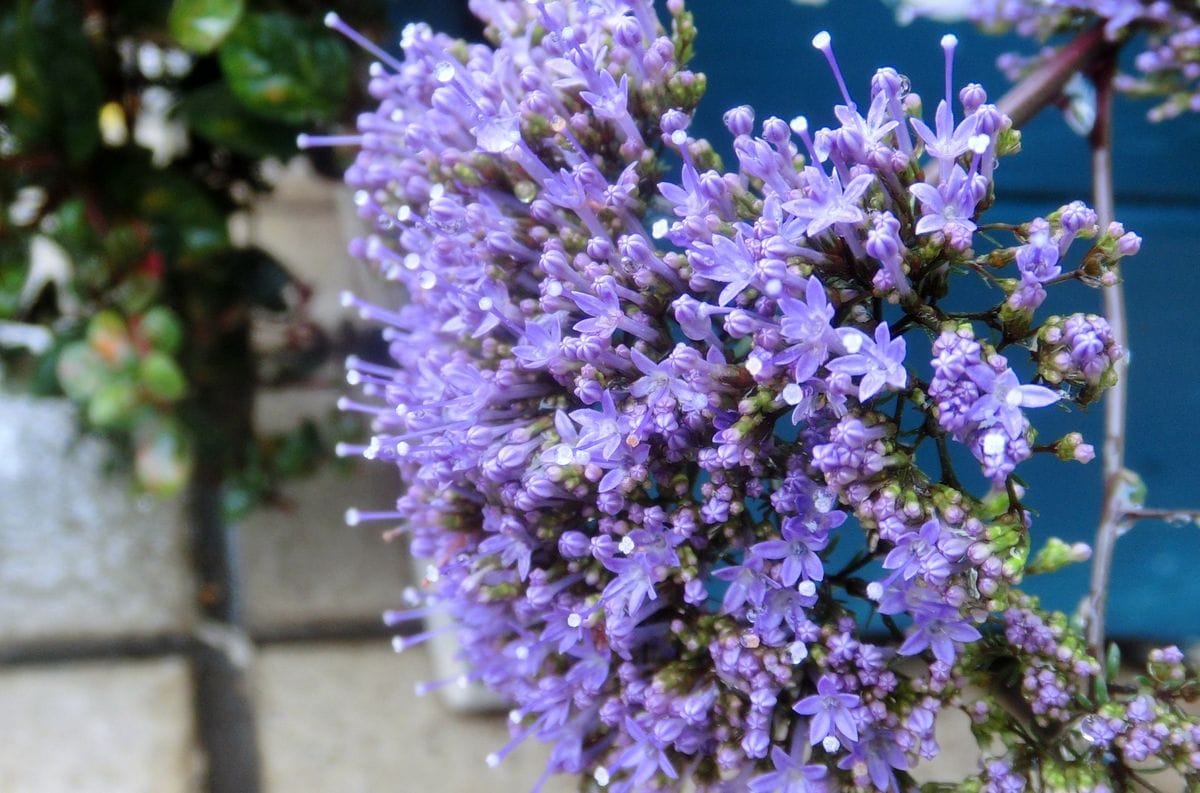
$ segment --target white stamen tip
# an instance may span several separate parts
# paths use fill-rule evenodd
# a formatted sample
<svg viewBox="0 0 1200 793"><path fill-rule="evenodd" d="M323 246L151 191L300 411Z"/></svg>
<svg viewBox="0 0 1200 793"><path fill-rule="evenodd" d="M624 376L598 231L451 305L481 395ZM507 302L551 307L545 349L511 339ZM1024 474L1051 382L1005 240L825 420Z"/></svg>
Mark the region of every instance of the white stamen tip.
<svg viewBox="0 0 1200 793"><path fill-rule="evenodd" d="M593 773L593 778L599 786L604 787L608 785L611 777L607 769L602 766L598 766Z"/></svg>
<svg viewBox="0 0 1200 793"><path fill-rule="evenodd" d="M802 115L794 117L789 123L789 126L792 131L798 135L803 135L809 128L808 122L806 117Z"/></svg>
<svg viewBox="0 0 1200 793"><path fill-rule="evenodd" d="M812 46L817 49L823 51L831 47L831 36L828 31L820 31L812 38Z"/></svg>
<svg viewBox="0 0 1200 793"><path fill-rule="evenodd" d="M496 768L501 764L501 759L499 755L495 753L489 753L486 758L486 762L489 768Z"/></svg>
<svg viewBox="0 0 1200 793"><path fill-rule="evenodd" d="M517 709L511 709L508 714L508 721L512 724L519 724L523 718L521 711Z"/></svg>
<svg viewBox="0 0 1200 793"><path fill-rule="evenodd" d="M672 132L670 138L673 144L681 147L687 143L688 135L685 130L679 129Z"/></svg>
<svg viewBox="0 0 1200 793"><path fill-rule="evenodd" d="M332 29L341 24L340 16L335 12L330 11L325 15L323 21L325 26Z"/></svg>
<svg viewBox="0 0 1200 793"><path fill-rule="evenodd" d="M354 305L355 299L353 293L346 291L342 291L340 294L340 303L343 308L348 308Z"/></svg>
<svg viewBox="0 0 1200 793"><path fill-rule="evenodd" d="M346 397L343 396L338 398L336 402L336 406L339 411L345 411L350 404L350 400Z"/></svg>
<svg viewBox="0 0 1200 793"><path fill-rule="evenodd" d="M405 641L404 637L398 636L392 638L392 646L395 653L402 653L406 650L408 645Z"/></svg>
<svg viewBox="0 0 1200 793"><path fill-rule="evenodd" d="M968 143L970 150L976 154L982 154L986 152L990 144L990 138L988 135L980 134L969 137Z"/></svg>
<svg viewBox="0 0 1200 793"><path fill-rule="evenodd" d="M837 751L840 749L841 745L838 739L831 735L825 737L822 741L823 748L828 752L832 753Z"/></svg>
<svg viewBox="0 0 1200 793"><path fill-rule="evenodd" d="M661 239L666 236L669 229L669 222L665 219L657 219L652 225L651 234L656 239Z"/></svg>
<svg viewBox="0 0 1200 793"><path fill-rule="evenodd" d="M956 47L958 43L957 37L953 34L946 34L941 39L941 46L945 49L950 49Z"/></svg>
<svg viewBox="0 0 1200 793"><path fill-rule="evenodd" d="M872 582L867 585L866 592L868 598L874 601L879 601L883 596L884 592L882 584L878 582Z"/></svg>
<svg viewBox="0 0 1200 793"><path fill-rule="evenodd" d="M301 133L296 136L296 145L298 149L307 149L309 146L310 138L309 134Z"/></svg>
<svg viewBox="0 0 1200 793"><path fill-rule="evenodd" d="M454 78L455 70L453 64L448 61L441 61L435 67L434 72L434 76L437 81L443 83L448 83Z"/></svg>
<svg viewBox="0 0 1200 793"><path fill-rule="evenodd" d="M619 550L623 553L628 554L632 553L635 548L635 542L629 537L627 536L622 538L618 546Z"/></svg>
<svg viewBox="0 0 1200 793"><path fill-rule="evenodd" d="M346 510L344 517L344 521L347 526L356 526L360 523L361 517L359 510L352 508Z"/></svg>
<svg viewBox="0 0 1200 793"><path fill-rule="evenodd" d="M566 622L570 628L579 628L582 624L582 617L577 613L572 613L568 615Z"/></svg>
<svg viewBox="0 0 1200 793"><path fill-rule="evenodd" d="M440 570L434 565L427 565L425 572L425 579L431 583L436 583L440 578Z"/></svg>
<svg viewBox="0 0 1200 793"><path fill-rule="evenodd" d="M802 596L809 597L816 595L816 586L810 579L802 582L798 585L797 590Z"/></svg>

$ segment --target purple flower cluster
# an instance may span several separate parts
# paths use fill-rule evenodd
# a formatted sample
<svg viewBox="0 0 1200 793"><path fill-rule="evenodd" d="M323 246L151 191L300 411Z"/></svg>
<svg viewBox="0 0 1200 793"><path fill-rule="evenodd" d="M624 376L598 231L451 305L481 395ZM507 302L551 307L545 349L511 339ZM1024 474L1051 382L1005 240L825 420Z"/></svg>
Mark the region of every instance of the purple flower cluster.
<svg viewBox="0 0 1200 793"><path fill-rule="evenodd" d="M1058 402L1061 395L1044 386L1020 384L1007 359L998 353L987 350L976 340L970 326L944 330L933 344L933 374L928 395L935 401L938 424L957 440L969 447L987 476L1000 485L1017 464L1030 456L1030 425L1022 409L1042 407Z"/></svg>
<svg viewBox="0 0 1200 793"><path fill-rule="evenodd" d="M972 0L900 0L897 13L903 22L920 15L945 20L966 18L989 30L1015 29L1022 35L1042 41L1054 35L1100 24L1107 39L1116 42L1142 31L1148 32L1149 42L1133 61L1138 74L1117 76L1117 87L1135 96L1157 96L1165 99L1148 113L1153 121L1177 116L1184 112L1200 110L1200 10L1194 4L1155 0ZM1048 55L1048 51L1032 58L1008 54L1001 59L1001 67L1014 78Z"/></svg>
<svg viewBox="0 0 1200 793"><path fill-rule="evenodd" d="M1039 331L1037 353L1039 365L1039 375L1049 383L1072 383L1083 387L1076 400L1085 405L1101 388L1110 386L1116 379L1114 368L1125 356L1124 349L1115 341L1108 323L1103 317L1093 314L1076 313L1065 317L1056 316L1048 318Z"/></svg>
<svg viewBox="0 0 1200 793"><path fill-rule="evenodd" d="M844 94L832 128L729 110L738 170L724 171L710 144L688 132L705 80L685 67L696 31L680 0L668 1L669 35L650 1L552 2L473 0L493 44L468 44L410 25L402 39L404 57L376 65L368 87L379 108L359 118L360 153L345 177L372 232L351 247L384 277L372 302L349 296L346 304L384 326L390 361L349 360L349 377L370 399L343 405L369 415L375 437L341 451L397 465L406 488L394 511L354 514L396 522L428 565L421 603L392 622L439 610L454 618L468 674L512 700L513 745L529 736L553 744L547 772L583 775L612 791L679 790L686 780L702 791L908 790L917 761L937 755L934 716L962 693L964 661L1005 646L1003 613L1029 553L1029 519L1011 471L1034 451L1027 410L1073 397L1020 379L1000 347L1037 338L1032 305L999 305L967 318L938 305L957 279L1014 270L1043 287L1072 277L1099 286L1129 246L1080 204L1016 227L1013 246L975 251L980 215L994 202L996 160L1018 148L1010 122L975 83L952 92L953 36L942 40L946 85L931 127L919 118L921 100L892 68L879 69L861 106L843 81L827 33L814 38ZM1068 351L1071 382L1114 354L1099 321L1088 319L1047 342ZM970 448L996 489L976 495L960 485L947 453L934 473L918 464L918 448ZM1061 258L1074 238L1096 238L1079 269L1066 271Z"/></svg>

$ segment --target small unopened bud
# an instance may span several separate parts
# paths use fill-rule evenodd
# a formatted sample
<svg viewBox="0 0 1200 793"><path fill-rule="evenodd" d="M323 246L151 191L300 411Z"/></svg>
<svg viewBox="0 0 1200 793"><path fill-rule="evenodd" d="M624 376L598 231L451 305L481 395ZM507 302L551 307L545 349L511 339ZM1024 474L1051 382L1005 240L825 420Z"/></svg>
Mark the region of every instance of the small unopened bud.
<svg viewBox="0 0 1200 793"><path fill-rule="evenodd" d="M1037 554L1027 568L1028 573L1047 573L1054 572L1070 564L1087 561L1091 555L1091 548L1084 543L1076 543L1069 545L1057 537L1051 537Z"/></svg>

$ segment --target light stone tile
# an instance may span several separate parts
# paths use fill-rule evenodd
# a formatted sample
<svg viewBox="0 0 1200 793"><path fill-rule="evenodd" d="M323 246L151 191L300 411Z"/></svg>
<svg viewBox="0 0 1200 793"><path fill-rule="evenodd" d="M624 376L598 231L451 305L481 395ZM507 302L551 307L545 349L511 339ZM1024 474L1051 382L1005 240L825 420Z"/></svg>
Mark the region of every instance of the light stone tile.
<svg viewBox="0 0 1200 793"><path fill-rule="evenodd" d="M526 793L541 775L548 749L531 741L515 749L496 770L485 765L485 758L510 740L503 715L454 715L435 696L415 697L413 686L434 676L428 655L419 647L397 656L382 642L268 649L260 655L255 671L260 749L262 753L266 793L378 793L382 791L427 791L441 793ZM577 788L565 777L549 780L543 793L567 793Z"/></svg>
<svg viewBox="0 0 1200 793"><path fill-rule="evenodd" d="M914 778L920 783L937 782L956 782L975 777L978 772L981 750L971 730L970 718L962 710L948 709L939 714L935 723L936 737L940 750L938 756L931 761L921 761L913 771Z"/></svg>
<svg viewBox="0 0 1200 793"><path fill-rule="evenodd" d="M341 473L328 464L309 478L288 482L284 495L290 503L286 509L269 507L253 511L238 528L244 599L251 629L276 628L342 621L378 620L385 609L401 607L403 591L412 578L401 542L385 543L380 533L390 526L380 523L366 523L352 527L345 525L344 514L350 506L366 509L393 509L399 488L395 473L385 465L361 464L351 473Z"/></svg>
<svg viewBox="0 0 1200 793"><path fill-rule="evenodd" d="M194 580L191 574L181 500L162 501L135 495L127 479L101 472L109 450L96 439L79 439L74 409L67 401L0 395L0 593L0 642L158 633L188 629L194 618Z"/></svg>
<svg viewBox="0 0 1200 793"><path fill-rule="evenodd" d="M301 166L303 159L297 159L287 168L272 194L257 204L253 213L246 220L249 239L280 259L296 277L313 288L313 296L308 306L310 316L323 327L331 328L354 317L340 303L341 291L361 287L368 268L348 255L347 246L350 237L362 233L366 229L361 222L347 216L348 190L341 183L322 178Z"/></svg>
<svg viewBox="0 0 1200 793"><path fill-rule="evenodd" d="M6 793L199 793L203 764L195 742L190 676L187 664L181 658L138 662L71 664L38 669L24 668L0 672L0 787Z"/></svg>

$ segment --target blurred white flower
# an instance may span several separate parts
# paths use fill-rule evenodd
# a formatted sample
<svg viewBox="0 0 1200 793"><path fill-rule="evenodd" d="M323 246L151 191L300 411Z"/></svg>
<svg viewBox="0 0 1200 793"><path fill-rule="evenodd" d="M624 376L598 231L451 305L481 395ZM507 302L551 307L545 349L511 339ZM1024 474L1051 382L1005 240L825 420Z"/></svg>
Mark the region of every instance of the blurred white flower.
<svg viewBox="0 0 1200 793"><path fill-rule="evenodd" d="M898 0L896 11L897 20L902 24L907 24L913 21L918 16L932 19L943 22L951 22L963 20L969 11L978 4L978 0Z"/></svg>
<svg viewBox="0 0 1200 793"><path fill-rule="evenodd" d="M13 101L16 95L17 84L15 77L11 72L0 73L0 105L8 105Z"/></svg>
<svg viewBox="0 0 1200 793"><path fill-rule="evenodd" d="M177 78L185 76L191 71L193 64L193 58L186 51L176 48L167 51L164 57L164 64L167 74Z"/></svg>
<svg viewBox="0 0 1200 793"><path fill-rule="evenodd" d="M32 237L29 253L30 269L19 298L19 305L23 308L30 307L47 286L53 286L56 292L59 310L65 315L72 315L78 308L78 302L70 289L73 276L73 265L69 255L63 247L49 237L39 234Z"/></svg>
<svg viewBox="0 0 1200 793"><path fill-rule="evenodd" d="M152 42L144 42L137 48L137 60L138 68L142 75L149 80L157 80L163 75L164 67L164 57L162 49Z"/></svg>
<svg viewBox="0 0 1200 793"><path fill-rule="evenodd" d="M14 201L8 208L8 217L15 226L27 226L31 224L37 219L37 215L44 205L47 197L45 190L37 186L28 186L19 189Z"/></svg>
<svg viewBox="0 0 1200 793"><path fill-rule="evenodd" d="M181 154L187 151L189 145L186 124L170 118L170 112L175 100L174 93L159 86L150 86L143 91L141 97L141 105L135 122L133 136L136 143L152 152L152 162L158 167L164 167Z"/></svg>

